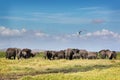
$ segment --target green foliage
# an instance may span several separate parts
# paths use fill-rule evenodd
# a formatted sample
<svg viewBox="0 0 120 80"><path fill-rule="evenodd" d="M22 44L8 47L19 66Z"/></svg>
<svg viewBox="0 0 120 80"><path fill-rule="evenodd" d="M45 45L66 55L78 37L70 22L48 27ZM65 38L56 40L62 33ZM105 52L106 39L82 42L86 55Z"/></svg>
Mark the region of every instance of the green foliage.
<svg viewBox="0 0 120 80"><path fill-rule="evenodd" d="M0 52L0 58L4 58L5 56L5 52L1 51Z"/></svg>
<svg viewBox="0 0 120 80"><path fill-rule="evenodd" d="M119 59L120 61L120 52L117 52L117 59Z"/></svg>
<svg viewBox="0 0 120 80"><path fill-rule="evenodd" d="M35 57L38 57L43 58L44 57L44 53L43 52L39 52L38 55L37 53Z"/></svg>

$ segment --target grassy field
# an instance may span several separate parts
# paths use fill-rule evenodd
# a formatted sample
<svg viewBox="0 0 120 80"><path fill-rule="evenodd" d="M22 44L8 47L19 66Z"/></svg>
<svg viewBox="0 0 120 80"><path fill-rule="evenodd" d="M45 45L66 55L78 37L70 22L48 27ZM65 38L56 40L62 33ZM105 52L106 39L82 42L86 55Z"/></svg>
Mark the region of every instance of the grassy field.
<svg viewBox="0 0 120 80"><path fill-rule="evenodd" d="M41 54L40 54L33 58L28 59L14 60L9 60L5 59L5 57L4 52L1 52L0 55L0 80L19 80L120 80L120 55L118 55L117 60L104 60L100 59L94 60L83 60L79 59L75 60L64 60L66 59L58 60L47 60L43 59Z"/></svg>

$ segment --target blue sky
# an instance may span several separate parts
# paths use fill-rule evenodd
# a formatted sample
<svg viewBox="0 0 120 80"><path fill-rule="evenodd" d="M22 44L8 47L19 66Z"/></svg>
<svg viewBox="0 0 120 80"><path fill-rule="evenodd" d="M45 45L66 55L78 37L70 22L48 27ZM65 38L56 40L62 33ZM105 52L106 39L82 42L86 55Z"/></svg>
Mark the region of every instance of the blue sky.
<svg viewBox="0 0 120 80"><path fill-rule="evenodd" d="M94 51L106 48L108 49L115 50L119 50L120 40L120 7L119 5L120 1L118 0L66 0L0 0L0 48L15 47L26 48L26 47L30 48L47 49L51 49L56 50L70 48L77 48L81 49L94 50ZM82 31L81 35L78 35L78 31Z"/></svg>

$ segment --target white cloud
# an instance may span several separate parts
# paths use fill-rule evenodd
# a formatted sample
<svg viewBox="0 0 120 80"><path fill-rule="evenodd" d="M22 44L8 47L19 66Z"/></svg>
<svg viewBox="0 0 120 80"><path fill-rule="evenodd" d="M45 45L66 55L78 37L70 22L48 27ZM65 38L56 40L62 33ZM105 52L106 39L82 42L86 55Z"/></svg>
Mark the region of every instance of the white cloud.
<svg viewBox="0 0 120 80"><path fill-rule="evenodd" d="M27 37L25 36L30 37L48 37L49 35L45 33L38 31L28 30L24 29L24 28L20 30L18 29L12 29L2 26L0 26L0 36L4 37L8 38L6 37L12 37L10 36L15 37L19 36L23 37Z"/></svg>
<svg viewBox="0 0 120 80"><path fill-rule="evenodd" d="M23 28L21 31L22 32L26 32L27 30Z"/></svg>
<svg viewBox="0 0 120 80"><path fill-rule="evenodd" d="M36 32L35 35L39 37L48 37L50 35L40 32Z"/></svg>
<svg viewBox="0 0 120 80"><path fill-rule="evenodd" d="M101 31L97 31L92 33L88 33L87 32L86 37L101 37L114 38L120 38L120 34L110 31L106 29L102 29Z"/></svg>
<svg viewBox="0 0 120 80"><path fill-rule="evenodd" d="M10 29L3 26L0 26L0 35L3 36L19 36L26 32L26 30L24 29L20 30L16 29Z"/></svg>
<svg viewBox="0 0 120 80"><path fill-rule="evenodd" d="M89 42L90 39L99 40L107 40L105 39L109 40L113 39L114 40L120 40L120 34L118 33L116 33L112 31L105 29L101 29L103 30L99 30L94 32L90 32L79 35L78 33L70 34L66 34L62 36L57 37L57 40L63 41L64 38L64 41L68 42L66 41L70 42L69 41L79 40L77 41L82 40L88 40Z"/></svg>

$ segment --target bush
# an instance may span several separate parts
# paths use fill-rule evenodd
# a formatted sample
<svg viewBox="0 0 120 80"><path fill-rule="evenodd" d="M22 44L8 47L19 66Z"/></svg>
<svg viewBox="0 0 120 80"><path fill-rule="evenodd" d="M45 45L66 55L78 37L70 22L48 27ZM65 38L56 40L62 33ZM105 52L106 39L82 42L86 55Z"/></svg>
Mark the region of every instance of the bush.
<svg viewBox="0 0 120 80"><path fill-rule="evenodd" d="M5 56L5 52L1 51L0 52L0 58L4 58Z"/></svg>
<svg viewBox="0 0 120 80"><path fill-rule="evenodd" d="M36 54L36 57L40 57L43 58L44 57L44 53L42 52L38 52L40 53Z"/></svg>
<svg viewBox="0 0 120 80"><path fill-rule="evenodd" d="M120 59L120 52L117 52L117 59Z"/></svg>

